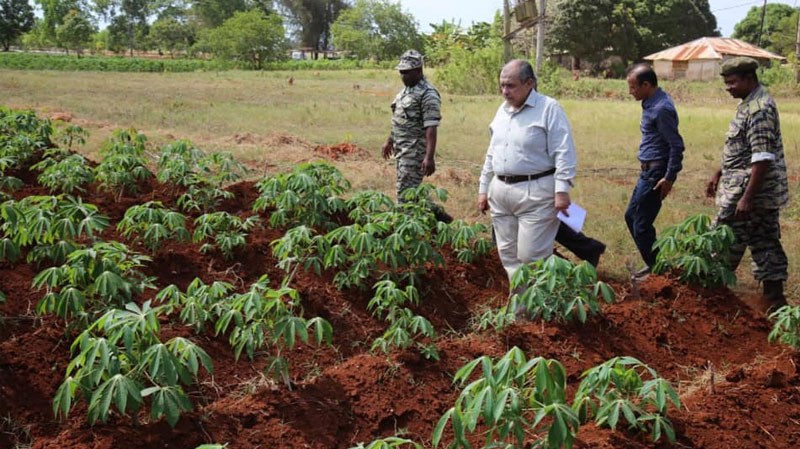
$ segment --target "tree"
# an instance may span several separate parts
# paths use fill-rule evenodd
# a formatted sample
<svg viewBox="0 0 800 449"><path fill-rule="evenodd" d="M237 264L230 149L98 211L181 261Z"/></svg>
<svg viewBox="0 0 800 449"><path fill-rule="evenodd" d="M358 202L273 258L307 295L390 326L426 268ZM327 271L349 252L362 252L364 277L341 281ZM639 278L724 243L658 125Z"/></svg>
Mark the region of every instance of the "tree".
<svg viewBox="0 0 800 449"><path fill-rule="evenodd" d="M211 51L216 57L224 59L239 59L249 62L255 69L261 69L264 62L281 59L284 55L285 44L284 31L282 20L277 14L266 15L263 11L254 9L246 12L235 12L232 18L228 19L218 28L205 30L197 47Z"/></svg>
<svg viewBox="0 0 800 449"><path fill-rule="evenodd" d="M55 44L57 44L56 28L64 23L65 18L70 11L86 11L87 7L86 2L82 0L36 0L36 3L41 7L43 15L41 23L41 33L43 37Z"/></svg>
<svg viewBox="0 0 800 449"><path fill-rule="evenodd" d="M0 45L2 45L4 51L9 51L11 45L20 35L31 30L34 24L34 16L32 7L27 0L0 0Z"/></svg>
<svg viewBox="0 0 800 449"><path fill-rule="evenodd" d="M796 10L789 5L778 3L768 3L766 6L766 13L764 23L764 28L760 46L766 49L771 49L773 43L774 35L779 33L780 25L783 20L791 17ZM748 12L744 19L735 25L732 37L740 39L758 46L761 27L761 18L764 7L752 7Z"/></svg>
<svg viewBox="0 0 800 449"><path fill-rule="evenodd" d="M171 17L157 19L150 28L150 37L153 43L162 51L167 51L173 58L176 51L184 51L189 47L194 39L194 35L193 31L189 25Z"/></svg>
<svg viewBox="0 0 800 449"><path fill-rule="evenodd" d="M142 42L148 31L147 20L161 0L94 0L95 8L100 14L110 20L109 28L110 42L117 43L125 40L132 56L137 43Z"/></svg>
<svg viewBox="0 0 800 449"><path fill-rule="evenodd" d="M388 0L357 0L352 8L342 12L332 26L333 44L337 49L348 51L351 56L362 59L369 58L374 58L378 60L385 60L399 57L405 50L422 48L422 39L417 30L417 24L412 14L402 12L400 3L393 3Z"/></svg>
<svg viewBox="0 0 800 449"><path fill-rule="evenodd" d="M291 22L296 28L296 35L303 46L311 47L317 50L329 49L331 37L331 27L342 11L350 7L347 0L278 0L279 4L286 10L287 15L291 17Z"/></svg>
<svg viewBox="0 0 800 449"><path fill-rule="evenodd" d="M788 57L796 52L796 39L798 20L798 15L800 11L795 11L792 15L785 17L779 21L778 25L770 36L772 42L768 49L778 54Z"/></svg>
<svg viewBox="0 0 800 449"><path fill-rule="evenodd" d="M72 10L64 17L63 24L56 29L56 37L61 46L68 50L71 49L75 50L78 58L79 58L82 51L90 41L95 29L93 25L83 13L76 10Z"/></svg>
<svg viewBox="0 0 800 449"><path fill-rule="evenodd" d="M598 0L590 2L579 0L563 0L558 4L550 34L552 38L551 45L558 49L567 51L575 57L598 63L610 54L618 55L628 62L641 59L648 54L704 36L717 36L716 19L710 11L708 0Z"/></svg>
<svg viewBox="0 0 800 449"><path fill-rule="evenodd" d="M205 26L209 28L215 28L219 26L228 19L232 17L236 12L240 12L252 10L260 10L268 15L273 11L271 0L192 0L193 9Z"/></svg>

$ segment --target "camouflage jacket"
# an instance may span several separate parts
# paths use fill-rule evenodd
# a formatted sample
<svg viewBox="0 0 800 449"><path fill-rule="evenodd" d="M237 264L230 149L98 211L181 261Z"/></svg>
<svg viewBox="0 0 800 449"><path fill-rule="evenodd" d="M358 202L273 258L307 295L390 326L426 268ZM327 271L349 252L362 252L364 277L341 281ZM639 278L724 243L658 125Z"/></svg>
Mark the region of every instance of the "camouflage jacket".
<svg viewBox="0 0 800 449"><path fill-rule="evenodd" d="M753 197L753 207L763 209L777 209L788 203L788 184L778 111L773 99L762 86L759 86L739 104L734 118L727 133L722 158L722 173L716 197L716 205L723 209L721 216L725 217L734 214L738 202L744 192L749 181L751 164L761 161L771 161L761 189Z"/></svg>
<svg viewBox="0 0 800 449"><path fill-rule="evenodd" d="M395 157L411 157L420 158L424 156L426 145L425 128L439 125L441 118L441 100L438 91L423 77L418 84L412 87L406 87L398 93L391 105L393 113L392 119L391 136L394 143Z"/></svg>

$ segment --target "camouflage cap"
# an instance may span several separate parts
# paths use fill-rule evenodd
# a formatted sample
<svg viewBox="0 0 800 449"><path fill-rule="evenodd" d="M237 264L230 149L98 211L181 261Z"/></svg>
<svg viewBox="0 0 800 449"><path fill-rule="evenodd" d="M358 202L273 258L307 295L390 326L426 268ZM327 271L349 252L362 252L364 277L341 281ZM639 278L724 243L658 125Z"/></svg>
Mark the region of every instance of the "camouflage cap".
<svg viewBox="0 0 800 449"><path fill-rule="evenodd" d="M742 73L753 72L760 66L755 59L748 57L734 57L722 63L720 67L720 75L725 76Z"/></svg>
<svg viewBox="0 0 800 449"><path fill-rule="evenodd" d="M423 57L418 51L414 50L408 50L401 55L400 62L395 68L397 70L409 70L423 67Z"/></svg>

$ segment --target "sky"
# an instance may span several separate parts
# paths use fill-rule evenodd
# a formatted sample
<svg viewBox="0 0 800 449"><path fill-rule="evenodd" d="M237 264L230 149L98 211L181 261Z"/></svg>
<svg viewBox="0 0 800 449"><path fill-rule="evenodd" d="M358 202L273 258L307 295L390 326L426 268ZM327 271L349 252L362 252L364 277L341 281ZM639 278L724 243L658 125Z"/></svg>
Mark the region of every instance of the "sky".
<svg viewBox="0 0 800 449"><path fill-rule="evenodd" d="M440 23L444 20L452 20L461 21L462 26L467 27L472 23L481 21L492 22L496 10L502 10L502 0L399 0L405 10L413 14L420 24L420 31L427 33L431 31L430 23ZM729 37L733 32L734 25L744 18L751 7L763 4L763 0L709 0L711 11L715 14L722 36ZM797 7L800 1L796 0L769 0L769 3L782 3Z"/></svg>

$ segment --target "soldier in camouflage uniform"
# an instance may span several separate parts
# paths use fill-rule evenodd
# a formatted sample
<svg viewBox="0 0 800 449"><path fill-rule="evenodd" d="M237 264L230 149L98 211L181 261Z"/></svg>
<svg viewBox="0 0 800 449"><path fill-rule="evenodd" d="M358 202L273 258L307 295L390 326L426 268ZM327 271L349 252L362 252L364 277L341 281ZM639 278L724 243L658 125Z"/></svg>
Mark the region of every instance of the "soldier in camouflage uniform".
<svg viewBox="0 0 800 449"><path fill-rule="evenodd" d="M382 147L382 154L385 160L393 155L396 160L397 184L397 200L402 201L402 192L409 188L414 188L420 185L424 176L431 176L435 171L435 152L437 140L437 129L441 119L441 100L438 92L423 75L423 56L415 50L408 50L401 57L400 63L395 67L400 73L404 87L397 95L391 105L393 111L391 132L386 142ZM443 216L444 212L439 206L434 206L434 211L439 219L445 221L448 217Z"/></svg>
<svg viewBox="0 0 800 449"><path fill-rule="evenodd" d="M721 71L727 90L732 96L741 100L726 136L721 167L708 184L706 194L710 197L716 196L716 205L720 207L714 223L726 224L732 227L737 242L731 248L731 268L736 269L747 247L751 250L754 278L763 283L764 297L774 308L787 304L783 292L783 283L787 278L787 259L780 241L779 209L788 203L788 185L778 112L774 100L759 83L756 73L758 62L751 58L737 57L723 63Z"/></svg>

